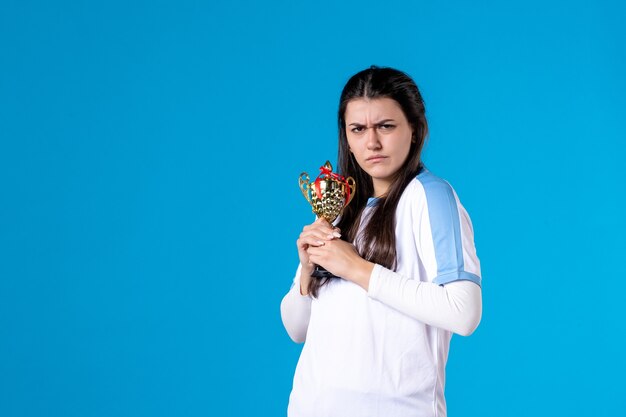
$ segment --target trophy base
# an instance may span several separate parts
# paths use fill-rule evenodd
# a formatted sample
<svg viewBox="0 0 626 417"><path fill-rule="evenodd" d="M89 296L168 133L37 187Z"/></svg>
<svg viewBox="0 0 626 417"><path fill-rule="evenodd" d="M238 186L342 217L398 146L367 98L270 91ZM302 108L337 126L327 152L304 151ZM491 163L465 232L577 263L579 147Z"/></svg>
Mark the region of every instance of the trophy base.
<svg viewBox="0 0 626 417"><path fill-rule="evenodd" d="M311 276L318 279L324 279L337 278L337 276L328 271L322 267L318 265L316 265L314 270Z"/></svg>

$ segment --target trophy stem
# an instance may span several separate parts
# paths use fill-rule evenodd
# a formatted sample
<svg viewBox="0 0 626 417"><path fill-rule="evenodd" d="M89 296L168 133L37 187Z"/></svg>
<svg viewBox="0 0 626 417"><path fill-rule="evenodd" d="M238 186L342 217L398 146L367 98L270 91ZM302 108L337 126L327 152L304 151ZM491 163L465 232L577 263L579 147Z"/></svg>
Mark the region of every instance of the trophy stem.
<svg viewBox="0 0 626 417"><path fill-rule="evenodd" d="M316 265L313 272L311 276L318 279L323 279L338 278L338 277L322 267L318 265Z"/></svg>

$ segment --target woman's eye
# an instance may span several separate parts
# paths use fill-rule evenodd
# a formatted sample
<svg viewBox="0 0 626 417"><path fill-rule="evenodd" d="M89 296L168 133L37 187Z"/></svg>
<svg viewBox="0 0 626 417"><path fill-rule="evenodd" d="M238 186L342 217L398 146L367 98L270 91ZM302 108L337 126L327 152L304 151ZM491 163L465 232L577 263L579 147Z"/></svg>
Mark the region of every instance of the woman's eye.
<svg viewBox="0 0 626 417"><path fill-rule="evenodd" d="M358 126L359 127L355 127L350 130L354 133L358 133L363 131L364 129L364 127Z"/></svg>
<svg viewBox="0 0 626 417"><path fill-rule="evenodd" d="M395 126L391 124L383 124L379 126L380 129L385 130L390 130L394 128Z"/></svg>

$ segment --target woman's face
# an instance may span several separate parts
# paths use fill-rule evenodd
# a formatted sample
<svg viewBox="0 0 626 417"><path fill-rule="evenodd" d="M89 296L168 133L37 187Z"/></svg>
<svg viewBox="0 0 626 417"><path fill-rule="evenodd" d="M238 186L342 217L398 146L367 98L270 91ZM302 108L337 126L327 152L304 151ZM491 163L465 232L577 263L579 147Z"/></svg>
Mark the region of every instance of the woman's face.
<svg viewBox="0 0 626 417"><path fill-rule="evenodd" d="M407 158L409 153L413 132L400 106L395 100L388 98L378 98L374 99L358 98L348 102L344 116L347 139L350 150L361 168L372 177L375 196L381 196L386 193L396 174Z"/></svg>

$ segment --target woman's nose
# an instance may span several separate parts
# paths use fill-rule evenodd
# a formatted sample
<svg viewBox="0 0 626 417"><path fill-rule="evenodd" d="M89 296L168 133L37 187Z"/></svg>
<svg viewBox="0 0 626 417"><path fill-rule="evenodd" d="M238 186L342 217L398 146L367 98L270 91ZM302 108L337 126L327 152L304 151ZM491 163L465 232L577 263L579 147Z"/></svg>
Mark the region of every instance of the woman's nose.
<svg viewBox="0 0 626 417"><path fill-rule="evenodd" d="M368 135L366 144L369 151L370 150L379 149L381 145L379 139L377 130L375 128L371 128L369 129L368 130Z"/></svg>

